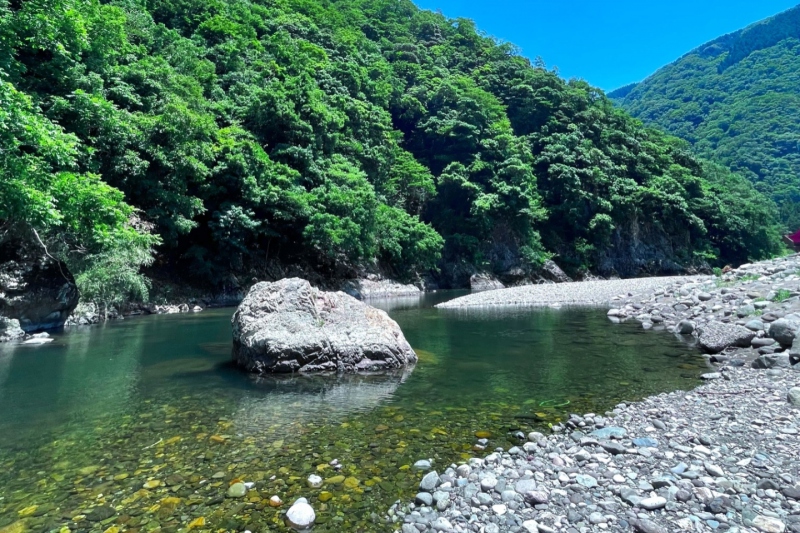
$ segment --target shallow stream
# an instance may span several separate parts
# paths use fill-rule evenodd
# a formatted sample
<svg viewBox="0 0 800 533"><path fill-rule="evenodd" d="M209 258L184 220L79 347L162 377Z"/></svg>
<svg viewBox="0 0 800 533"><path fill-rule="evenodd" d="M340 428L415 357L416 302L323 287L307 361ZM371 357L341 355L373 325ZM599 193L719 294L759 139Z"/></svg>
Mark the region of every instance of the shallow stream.
<svg viewBox="0 0 800 533"><path fill-rule="evenodd" d="M418 459L431 459L438 468L481 453L473 450L477 435L490 434L488 451L515 442L509 432L547 427L574 412L603 412L621 401L632 401L654 393L694 387L704 369L703 358L669 334L643 330L637 323L610 324L603 310L588 308L540 309L438 310L431 305L455 296L449 292L415 298L372 302L396 319L421 358L414 371L375 376L254 378L230 367L230 309L208 310L198 314L139 317L98 326L70 329L45 346L0 345L0 533L35 531L137 532L218 531L285 531L281 515L295 498L305 496L317 512L316 532L392 531L381 519L394 500L412 497L422 474L410 467ZM225 498L228 487L237 480L256 483L244 498ZM315 472L327 481L321 489L307 488L306 479ZM274 494L286 503L275 509L268 504ZM340 471L328 464L335 459L342 465Z"/></svg>

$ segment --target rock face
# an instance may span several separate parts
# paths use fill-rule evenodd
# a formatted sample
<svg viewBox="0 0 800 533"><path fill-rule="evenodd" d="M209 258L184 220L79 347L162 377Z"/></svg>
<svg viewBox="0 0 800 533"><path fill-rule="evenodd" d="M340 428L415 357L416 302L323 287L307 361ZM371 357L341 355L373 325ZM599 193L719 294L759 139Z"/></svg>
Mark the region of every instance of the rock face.
<svg viewBox="0 0 800 533"><path fill-rule="evenodd" d="M15 319L11 319L0 316L0 342L4 342L21 338L25 336L25 332L20 327L19 321Z"/></svg>
<svg viewBox="0 0 800 533"><path fill-rule="evenodd" d="M722 352L726 348L732 346L747 347L756 335L753 331L738 325L712 321L702 327L699 337L699 344L706 352L714 354Z"/></svg>
<svg viewBox="0 0 800 533"><path fill-rule="evenodd" d="M479 273L471 276L470 279L470 289L474 291L480 291L501 289L506 287L498 280L489 274L483 273Z"/></svg>
<svg viewBox="0 0 800 533"><path fill-rule="evenodd" d="M0 316L18 320L20 328L26 332L62 327L78 302L79 294L73 278L65 265L49 257L41 246L33 240L15 235L7 238L0 245Z"/></svg>
<svg viewBox="0 0 800 533"><path fill-rule="evenodd" d="M290 278L271 283L263 282L253 285L232 318L234 347L233 358L236 363L251 372L274 373L326 371L347 372L373 371L398 368L416 363L417 357L403 335L399 327L385 312L369 306L342 292L324 292L312 287L307 280Z"/></svg>

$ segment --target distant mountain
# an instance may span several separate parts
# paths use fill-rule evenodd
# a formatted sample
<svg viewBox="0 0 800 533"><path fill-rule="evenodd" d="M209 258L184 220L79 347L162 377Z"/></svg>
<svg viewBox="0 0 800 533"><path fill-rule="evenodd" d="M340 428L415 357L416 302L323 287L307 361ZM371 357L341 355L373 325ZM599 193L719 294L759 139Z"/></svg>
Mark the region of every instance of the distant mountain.
<svg viewBox="0 0 800 533"><path fill-rule="evenodd" d="M772 196L778 204L782 221L791 229L800 228L800 5L787 11L705 44L659 70L641 83L627 86L610 93L609 97L633 115L648 124L660 127L691 142L698 154L717 161L748 177L758 189Z"/></svg>

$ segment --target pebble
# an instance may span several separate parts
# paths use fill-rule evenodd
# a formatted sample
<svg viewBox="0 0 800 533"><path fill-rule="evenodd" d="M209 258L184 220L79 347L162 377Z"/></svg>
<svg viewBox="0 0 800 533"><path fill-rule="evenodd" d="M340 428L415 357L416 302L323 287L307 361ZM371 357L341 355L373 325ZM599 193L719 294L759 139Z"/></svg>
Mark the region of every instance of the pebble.
<svg viewBox="0 0 800 533"><path fill-rule="evenodd" d="M298 498L293 504L286 513L286 521L288 526L298 530L304 530L310 528L314 523L316 519L316 515L314 510L309 504L306 498Z"/></svg>

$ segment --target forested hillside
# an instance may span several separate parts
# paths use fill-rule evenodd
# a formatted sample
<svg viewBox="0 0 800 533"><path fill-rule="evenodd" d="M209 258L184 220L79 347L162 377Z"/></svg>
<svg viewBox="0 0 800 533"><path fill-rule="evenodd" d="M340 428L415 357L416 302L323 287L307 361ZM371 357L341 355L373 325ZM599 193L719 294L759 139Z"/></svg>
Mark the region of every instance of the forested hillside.
<svg viewBox="0 0 800 533"><path fill-rule="evenodd" d="M150 248L156 246L156 267L177 273L183 282L222 284L233 274L265 275L271 265L300 265L331 276L348 276L363 267L408 279L436 270L533 271L550 257L569 270L628 275L669 270L702 262L740 262L779 251L773 205L735 174L694 158L683 142L646 128L613 105L601 92L581 81L566 81L478 31L472 22L423 11L405 0L13 0L0 0L0 165L0 220L8 227L32 227L77 270L85 286L100 290L118 268L128 273L148 262Z"/></svg>
<svg viewBox="0 0 800 533"><path fill-rule="evenodd" d="M699 155L716 160L749 178L763 192L777 200L782 221L791 231L800 228L800 81L800 6L701 46L677 61L661 69L640 84L623 88L610 94L623 108L644 121L690 141Z"/></svg>

